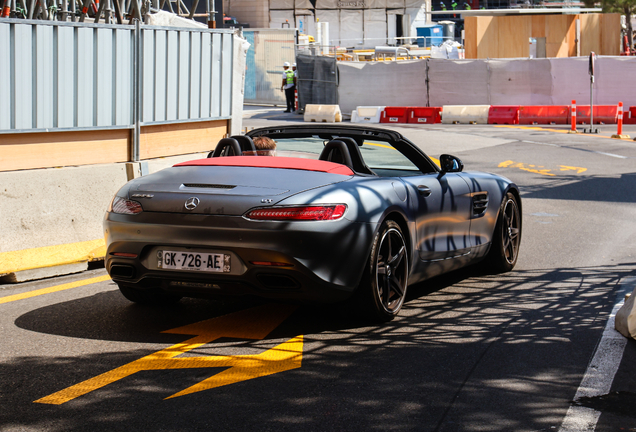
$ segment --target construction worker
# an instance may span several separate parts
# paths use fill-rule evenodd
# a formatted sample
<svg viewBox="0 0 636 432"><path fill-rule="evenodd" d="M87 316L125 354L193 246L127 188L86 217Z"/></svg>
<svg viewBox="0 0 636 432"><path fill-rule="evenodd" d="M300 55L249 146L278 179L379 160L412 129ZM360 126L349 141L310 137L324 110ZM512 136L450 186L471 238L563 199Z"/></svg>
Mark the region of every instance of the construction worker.
<svg viewBox="0 0 636 432"><path fill-rule="evenodd" d="M464 4L463 5L465 10L470 10L472 9L470 4L468 2L464 2Z"/></svg>
<svg viewBox="0 0 636 432"><path fill-rule="evenodd" d="M442 11L446 11L447 10L446 6L444 2L440 1L440 8Z"/></svg>
<svg viewBox="0 0 636 432"><path fill-rule="evenodd" d="M281 87L281 91L285 92L287 107L286 113L293 112L295 111L295 100L296 78L295 73L290 67L290 62L284 62L283 69L284 67L283 77Z"/></svg>
<svg viewBox="0 0 636 432"><path fill-rule="evenodd" d="M458 3L454 0L453 0L451 4L451 6L452 10L456 10L456 9L458 5Z"/></svg>

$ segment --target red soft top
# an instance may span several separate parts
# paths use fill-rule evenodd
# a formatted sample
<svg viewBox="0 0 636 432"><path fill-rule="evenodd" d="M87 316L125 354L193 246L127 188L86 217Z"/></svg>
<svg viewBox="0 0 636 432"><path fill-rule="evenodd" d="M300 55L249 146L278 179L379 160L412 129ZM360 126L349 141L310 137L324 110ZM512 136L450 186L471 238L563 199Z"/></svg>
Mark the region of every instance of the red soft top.
<svg viewBox="0 0 636 432"><path fill-rule="evenodd" d="M175 167L182 166L228 166L245 167L268 168L290 169L321 172L344 175L354 175L353 171L345 165L320 160L300 158L265 156L227 156L201 159L184 162L174 165Z"/></svg>

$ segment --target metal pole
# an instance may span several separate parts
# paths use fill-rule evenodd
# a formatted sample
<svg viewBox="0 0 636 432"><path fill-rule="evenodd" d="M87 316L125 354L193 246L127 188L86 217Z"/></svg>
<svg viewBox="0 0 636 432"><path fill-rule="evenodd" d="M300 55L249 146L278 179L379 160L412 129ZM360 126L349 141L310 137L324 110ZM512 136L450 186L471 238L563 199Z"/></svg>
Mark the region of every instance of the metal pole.
<svg viewBox="0 0 636 432"><path fill-rule="evenodd" d="M62 21L67 21L68 13L68 0L63 0L62 3L62 11L60 19Z"/></svg>
<svg viewBox="0 0 636 432"><path fill-rule="evenodd" d="M133 88L133 116L134 126L132 148L131 154L132 158L132 162L138 162L140 158L140 130L141 96L141 43L140 20L136 19L135 21L134 40L134 56L133 65L134 71Z"/></svg>
<svg viewBox="0 0 636 432"><path fill-rule="evenodd" d="M189 19L193 19L196 9L198 6L199 0L193 0L192 6L191 9L189 16Z"/></svg>
<svg viewBox="0 0 636 432"><path fill-rule="evenodd" d="M27 19L33 19L34 16L35 2L36 4L35 0L30 0L29 6L28 8Z"/></svg>
<svg viewBox="0 0 636 432"><path fill-rule="evenodd" d="M590 133L593 133L593 123L594 125L593 118L593 93L594 75L591 75L590 86Z"/></svg>

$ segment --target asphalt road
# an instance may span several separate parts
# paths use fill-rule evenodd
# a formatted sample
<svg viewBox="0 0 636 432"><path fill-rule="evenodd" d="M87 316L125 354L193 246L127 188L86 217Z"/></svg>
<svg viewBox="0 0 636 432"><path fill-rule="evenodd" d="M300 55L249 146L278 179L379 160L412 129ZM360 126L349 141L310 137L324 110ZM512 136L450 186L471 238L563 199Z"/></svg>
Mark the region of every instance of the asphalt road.
<svg viewBox="0 0 636 432"><path fill-rule="evenodd" d="M239 299L222 301L187 299L172 307L145 307L128 303L100 268L82 274L0 287L0 431L108 431L131 430L176 431L386 431L565 431L564 420L578 426L569 430L636 431L636 340L611 339L608 346L604 331L614 305L636 286L636 142L607 138L612 128L606 125L600 135L567 135L557 128L428 125L395 127L434 157L446 152L462 158L466 170L491 171L511 178L521 187L523 203L523 235L518 265L512 273L494 276L474 268L410 287L408 299L399 318L381 327L346 318L331 307L294 306ZM255 107L246 110L244 125L250 128L301 119L297 114L282 114L282 109ZM588 389L590 371L605 370L594 355L605 355L603 362L616 365L614 378L603 376ZM574 401L577 394L593 395Z"/></svg>

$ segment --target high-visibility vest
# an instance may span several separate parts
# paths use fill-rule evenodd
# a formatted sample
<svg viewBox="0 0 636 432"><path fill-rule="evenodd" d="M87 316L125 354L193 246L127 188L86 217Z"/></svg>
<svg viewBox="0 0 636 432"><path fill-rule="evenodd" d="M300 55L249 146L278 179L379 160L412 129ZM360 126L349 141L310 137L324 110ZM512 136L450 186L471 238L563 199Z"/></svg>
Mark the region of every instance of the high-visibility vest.
<svg viewBox="0 0 636 432"><path fill-rule="evenodd" d="M290 69L286 70L285 69L286 80L286 84L294 84L294 78L295 74L293 70L288 70Z"/></svg>

